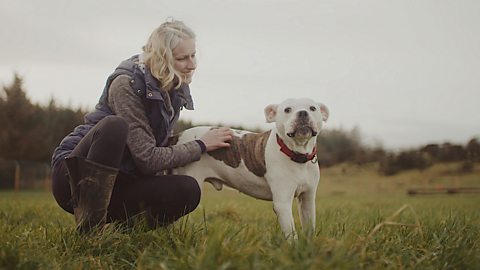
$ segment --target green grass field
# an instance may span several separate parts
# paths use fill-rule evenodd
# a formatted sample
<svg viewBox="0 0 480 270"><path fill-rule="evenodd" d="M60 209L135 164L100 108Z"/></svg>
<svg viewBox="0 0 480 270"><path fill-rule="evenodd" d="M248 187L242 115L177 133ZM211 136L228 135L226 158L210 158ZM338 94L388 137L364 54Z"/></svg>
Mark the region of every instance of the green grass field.
<svg viewBox="0 0 480 270"><path fill-rule="evenodd" d="M480 168L476 167L472 173L457 174L459 164L445 164L432 167L422 172L415 171L407 172L391 177L380 177L375 172L375 165L363 166L341 165L323 170L317 197L317 231L315 237L307 238L301 235L298 242L290 244L284 240L272 209L271 202L260 201L231 190L218 192L207 186L200 207L190 215L170 227L149 231L139 225L127 231L116 225L108 227L104 234L93 236L80 236L75 232L73 218L58 207L49 193L41 192L0 192L0 269L480 269L480 194L458 195L435 195L408 197L405 190L410 187L434 187L439 189L451 186L480 186Z"/></svg>

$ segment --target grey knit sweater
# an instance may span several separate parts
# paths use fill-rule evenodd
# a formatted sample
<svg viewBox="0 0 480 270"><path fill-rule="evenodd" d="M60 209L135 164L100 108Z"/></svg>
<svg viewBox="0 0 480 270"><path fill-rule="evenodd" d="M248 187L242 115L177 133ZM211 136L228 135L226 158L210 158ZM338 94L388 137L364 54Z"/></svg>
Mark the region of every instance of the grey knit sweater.
<svg viewBox="0 0 480 270"><path fill-rule="evenodd" d="M155 139L146 114L144 106L141 99L136 95L129 82L131 77L125 75L121 75L114 79L109 89L108 100L108 105L115 114L122 117L127 121L129 128L129 132L127 140L127 146L138 169L145 174L158 174L164 170L182 166L200 159L202 152L200 145L197 142L193 141L178 145L163 147L157 147ZM169 101L168 93L164 93L168 98Z"/></svg>

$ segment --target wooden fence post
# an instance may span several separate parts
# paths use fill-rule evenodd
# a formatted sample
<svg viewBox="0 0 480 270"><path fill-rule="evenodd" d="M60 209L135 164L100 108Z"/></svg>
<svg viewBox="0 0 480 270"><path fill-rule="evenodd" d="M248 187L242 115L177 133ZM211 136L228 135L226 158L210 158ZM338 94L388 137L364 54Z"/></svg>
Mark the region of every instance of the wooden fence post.
<svg viewBox="0 0 480 270"><path fill-rule="evenodd" d="M20 190L20 165L18 161L16 160L14 160L15 166L15 173L14 186L14 190L15 192L19 192Z"/></svg>

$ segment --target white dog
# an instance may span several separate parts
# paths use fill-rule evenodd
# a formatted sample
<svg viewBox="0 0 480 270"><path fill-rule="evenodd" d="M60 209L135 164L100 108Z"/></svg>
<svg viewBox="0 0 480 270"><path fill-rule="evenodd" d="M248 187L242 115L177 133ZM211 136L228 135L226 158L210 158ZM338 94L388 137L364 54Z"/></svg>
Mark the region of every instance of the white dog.
<svg viewBox="0 0 480 270"><path fill-rule="evenodd" d="M279 104L268 105L265 109L265 115L267 122L276 122L272 130L262 133L254 133L245 131L233 130L235 135L230 143L231 147L218 149L204 154L200 160L176 169L173 173L189 175L195 178L201 187L204 181L211 183L218 191L225 185L255 198L273 201L273 208L277 216L281 228L286 237L296 239L296 234L292 212L293 197L298 197L301 226L307 232L315 232L315 203L316 191L320 176L319 167L316 163L316 138L324 122L329 118L329 111L326 106L313 100L305 99L289 99ZM178 143L199 139L208 130L215 127L202 127L189 128L179 135Z"/></svg>

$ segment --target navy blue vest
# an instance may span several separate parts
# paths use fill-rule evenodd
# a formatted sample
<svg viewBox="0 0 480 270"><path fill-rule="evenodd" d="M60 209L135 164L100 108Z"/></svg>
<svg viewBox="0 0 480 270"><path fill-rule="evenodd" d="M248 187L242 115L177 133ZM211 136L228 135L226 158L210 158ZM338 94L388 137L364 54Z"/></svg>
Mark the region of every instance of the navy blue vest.
<svg viewBox="0 0 480 270"><path fill-rule="evenodd" d="M150 125L156 140L156 146L161 147L167 145L167 141L179 116L180 110L184 107L189 110L193 110L193 103L188 85L183 85L178 89L169 92L173 111L168 110L157 79L153 77L148 68L145 68L145 74L141 69L138 63L139 56L135 55L129 59L123 61L107 79L103 92L93 112L86 114L84 118L85 123L76 127L73 132L66 136L55 150L52 157L52 167L57 165L61 161L70 154L75 147L90 129L97 123L106 116L114 114L108 105L108 90L113 80L120 75L127 75L131 78L130 83L136 94L142 99ZM138 174L136 167L133 162L131 155L127 147L124 154L120 170L127 173Z"/></svg>

